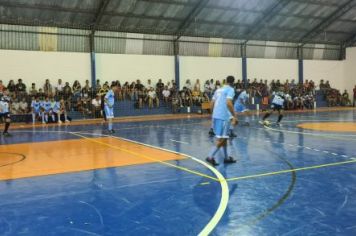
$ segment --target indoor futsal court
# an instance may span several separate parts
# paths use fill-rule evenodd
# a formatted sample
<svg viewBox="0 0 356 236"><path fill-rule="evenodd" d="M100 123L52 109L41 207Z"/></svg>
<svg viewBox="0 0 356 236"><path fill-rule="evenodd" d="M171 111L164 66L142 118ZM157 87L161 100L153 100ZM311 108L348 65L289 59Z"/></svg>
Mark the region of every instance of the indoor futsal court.
<svg viewBox="0 0 356 236"><path fill-rule="evenodd" d="M356 236L356 0L0 0L0 236L143 236L261 236L317 236L321 235Z"/></svg>

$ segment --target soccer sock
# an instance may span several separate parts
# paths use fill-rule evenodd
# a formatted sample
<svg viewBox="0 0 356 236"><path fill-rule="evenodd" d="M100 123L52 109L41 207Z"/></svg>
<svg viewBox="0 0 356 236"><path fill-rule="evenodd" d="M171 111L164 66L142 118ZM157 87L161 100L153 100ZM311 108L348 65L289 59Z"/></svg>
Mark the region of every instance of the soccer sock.
<svg viewBox="0 0 356 236"><path fill-rule="evenodd" d="M110 130L112 130L112 121L113 120L109 119L108 128Z"/></svg>
<svg viewBox="0 0 356 236"><path fill-rule="evenodd" d="M6 122L5 124L4 133L7 133L10 125L10 122Z"/></svg>
<svg viewBox="0 0 356 236"><path fill-rule="evenodd" d="M32 113L32 118L33 124L35 122L36 114L34 113Z"/></svg>
<svg viewBox="0 0 356 236"><path fill-rule="evenodd" d="M55 122L55 116L56 115L52 114L52 122Z"/></svg>
<svg viewBox="0 0 356 236"><path fill-rule="evenodd" d="M263 118L263 120L267 119L271 114L270 113L266 113Z"/></svg>
<svg viewBox="0 0 356 236"><path fill-rule="evenodd" d="M44 122L44 113L41 113L42 122Z"/></svg>
<svg viewBox="0 0 356 236"><path fill-rule="evenodd" d="M283 116L281 113L278 118L278 122L277 120L278 123L282 120Z"/></svg>
<svg viewBox="0 0 356 236"><path fill-rule="evenodd" d="M219 150L221 148L217 147L213 147L210 153L209 152L209 157L214 158L214 157Z"/></svg>
<svg viewBox="0 0 356 236"><path fill-rule="evenodd" d="M226 145L224 146L223 147L224 159L228 159L227 146Z"/></svg>
<svg viewBox="0 0 356 236"><path fill-rule="evenodd" d="M57 113L58 118L58 122L61 122L60 115L60 113Z"/></svg>
<svg viewBox="0 0 356 236"><path fill-rule="evenodd" d="M45 117L45 121L48 122L48 115L46 113Z"/></svg>
<svg viewBox="0 0 356 236"><path fill-rule="evenodd" d="M250 120L248 116L245 116L245 123L249 123Z"/></svg>

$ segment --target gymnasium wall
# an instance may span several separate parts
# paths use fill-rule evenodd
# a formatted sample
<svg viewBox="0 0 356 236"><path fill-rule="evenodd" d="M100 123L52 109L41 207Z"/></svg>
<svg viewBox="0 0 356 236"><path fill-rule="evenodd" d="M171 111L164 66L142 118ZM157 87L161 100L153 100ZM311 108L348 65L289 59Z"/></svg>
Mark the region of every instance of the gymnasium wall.
<svg viewBox="0 0 356 236"><path fill-rule="evenodd" d="M175 75L174 68L174 57L170 56L153 56L139 55L117 54L96 54L96 70L97 78L102 81L111 81L118 80L122 83L135 81L139 79L141 83L146 84L148 79L151 79L152 83L156 84L160 78L165 83L169 81L174 80Z"/></svg>
<svg viewBox="0 0 356 236"><path fill-rule="evenodd" d="M181 81L180 86L183 87L187 79L189 79L194 86L196 79L200 80L201 89L203 89L203 86L206 80L212 79L221 81L227 77L227 75L233 75L237 79L242 79L242 73L241 69L242 67L242 63L241 58L233 58L211 57L199 57L181 56L179 60L180 60L180 77Z"/></svg>
<svg viewBox="0 0 356 236"><path fill-rule="evenodd" d="M247 77L252 81L255 77L258 81L261 79L270 81L279 79L283 82L288 79L289 80L295 79L295 81L298 81L298 60L291 60L283 59L285 60L275 59L263 59L247 58L247 69L248 73Z"/></svg>
<svg viewBox="0 0 356 236"><path fill-rule="evenodd" d="M344 82L346 88L347 86L350 96L352 96L352 90L356 84L356 47L352 48L348 48L346 52L346 60L344 64L344 72L345 70L344 77Z"/></svg>
<svg viewBox="0 0 356 236"><path fill-rule="evenodd" d="M32 82L36 82L37 88L42 88L47 78L51 81L53 85L57 84L58 78L71 83L75 80L79 80L83 84L87 78L90 80L90 58L88 53L75 53L53 52L30 51L10 50L0 50L0 63L1 67L0 74L0 78L6 86L11 79L15 80L15 84L20 77L29 88Z"/></svg>
<svg viewBox="0 0 356 236"><path fill-rule="evenodd" d="M334 61L312 60L304 60L304 80L310 80L310 79L317 83L315 85L319 85L321 78L325 81L329 80L330 83L332 87L339 89L343 91L346 87L344 80L344 67L345 61Z"/></svg>

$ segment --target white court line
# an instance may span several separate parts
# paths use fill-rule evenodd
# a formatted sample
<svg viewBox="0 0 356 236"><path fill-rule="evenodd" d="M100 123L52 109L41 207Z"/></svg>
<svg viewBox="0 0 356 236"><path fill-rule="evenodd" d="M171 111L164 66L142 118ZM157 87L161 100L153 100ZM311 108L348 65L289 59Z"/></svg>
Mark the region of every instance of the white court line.
<svg viewBox="0 0 356 236"><path fill-rule="evenodd" d="M181 141L173 140L175 139L170 139L170 141L178 143L186 144L190 144L189 143Z"/></svg>
<svg viewBox="0 0 356 236"><path fill-rule="evenodd" d="M221 194L221 198L218 209L216 211L214 215L207 224L198 235L201 236L208 236L215 228L220 221L224 214L226 210L229 199L229 190L227 182L225 178L219 171L203 161L199 159L186 154L177 152L159 147L154 146L136 141L128 139L115 136L99 134L86 133L78 132L71 132L74 133L85 135L96 135L105 137L109 137L130 142L149 147L181 155L185 156L199 163L207 168L214 173L217 178L219 183L220 183L222 192Z"/></svg>

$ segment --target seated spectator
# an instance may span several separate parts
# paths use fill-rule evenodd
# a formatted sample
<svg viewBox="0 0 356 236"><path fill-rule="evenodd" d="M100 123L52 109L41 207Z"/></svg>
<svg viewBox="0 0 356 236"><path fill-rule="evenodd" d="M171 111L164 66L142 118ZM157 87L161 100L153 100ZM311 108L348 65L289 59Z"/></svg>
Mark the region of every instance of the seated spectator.
<svg viewBox="0 0 356 236"><path fill-rule="evenodd" d="M28 104L26 100L26 98L23 98L21 102L19 104L19 110L20 114L28 114L29 112Z"/></svg>
<svg viewBox="0 0 356 236"><path fill-rule="evenodd" d="M200 80L198 78L195 83L194 88L197 88L200 92L201 90Z"/></svg>
<svg viewBox="0 0 356 236"><path fill-rule="evenodd" d="M190 81L191 80L187 79L185 85L183 86L187 88L186 89L192 90L192 86Z"/></svg>
<svg viewBox="0 0 356 236"><path fill-rule="evenodd" d="M38 97L42 100L44 100L45 95L46 96L42 89L39 89L38 93L37 94Z"/></svg>
<svg viewBox="0 0 356 236"><path fill-rule="evenodd" d="M6 88L3 84L3 82L4 81L0 80L0 93L2 93Z"/></svg>
<svg viewBox="0 0 356 236"><path fill-rule="evenodd" d="M50 83L49 79L46 79L45 84L43 90L46 96L48 96L52 95L52 85Z"/></svg>
<svg viewBox="0 0 356 236"><path fill-rule="evenodd" d="M156 85L156 92L158 96L158 98L162 99L162 92L164 88L164 84L160 78L158 82Z"/></svg>
<svg viewBox="0 0 356 236"><path fill-rule="evenodd" d="M351 101L349 97L349 95L347 91L348 90L344 90L344 93L342 94L341 101L341 105L344 106L349 106L351 105Z"/></svg>
<svg viewBox="0 0 356 236"><path fill-rule="evenodd" d="M153 108L154 104L156 104L157 109L159 106L159 100L157 96L156 91L155 92L154 88L151 88L148 92L148 102L149 108Z"/></svg>
<svg viewBox="0 0 356 236"><path fill-rule="evenodd" d="M168 86L165 86L163 92L162 90L163 100L166 104L167 102L168 104L169 100L171 93L169 89L168 90Z"/></svg>
<svg viewBox="0 0 356 236"><path fill-rule="evenodd" d="M20 111L20 103L19 103L17 98L15 98L11 104L11 113L15 115L21 114Z"/></svg>
<svg viewBox="0 0 356 236"><path fill-rule="evenodd" d="M95 95L97 96L93 99L92 100L91 104L92 106L92 113L95 119L96 118L100 118L101 116L101 100L99 95Z"/></svg>
<svg viewBox="0 0 356 236"><path fill-rule="evenodd" d="M37 91L35 83L33 83L32 82L31 87L29 90L29 94L32 98L33 97L37 96L38 91Z"/></svg>
<svg viewBox="0 0 356 236"><path fill-rule="evenodd" d="M77 80L75 80L72 87L73 96L76 98L80 96L81 92L81 86L79 81Z"/></svg>

